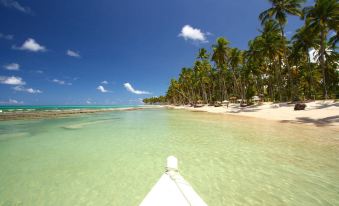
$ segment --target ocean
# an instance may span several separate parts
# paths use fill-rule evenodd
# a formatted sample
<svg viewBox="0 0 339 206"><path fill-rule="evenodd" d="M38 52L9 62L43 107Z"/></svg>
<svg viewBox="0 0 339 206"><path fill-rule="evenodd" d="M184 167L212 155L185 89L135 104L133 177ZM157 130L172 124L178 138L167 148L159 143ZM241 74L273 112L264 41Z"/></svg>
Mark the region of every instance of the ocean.
<svg viewBox="0 0 339 206"><path fill-rule="evenodd" d="M179 171L205 201L209 205L279 205L300 206L339 205L339 137L337 132L323 128L279 123L235 116L203 113L158 108L128 111L115 111L91 114L79 114L62 118L0 121L0 205L23 205L27 206L46 205L97 205L132 206L139 204L164 172L166 158L172 154L179 159Z"/></svg>
<svg viewBox="0 0 339 206"><path fill-rule="evenodd" d="M47 111L64 110L68 110L93 109L103 109L120 108L139 107L139 105L0 105L0 111L5 112L22 112L41 111Z"/></svg>

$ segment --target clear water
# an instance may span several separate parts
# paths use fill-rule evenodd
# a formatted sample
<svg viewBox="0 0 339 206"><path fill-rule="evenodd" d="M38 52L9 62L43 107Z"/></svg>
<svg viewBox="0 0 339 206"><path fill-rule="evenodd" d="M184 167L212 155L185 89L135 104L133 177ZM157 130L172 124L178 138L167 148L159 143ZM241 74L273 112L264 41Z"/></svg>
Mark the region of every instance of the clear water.
<svg viewBox="0 0 339 206"><path fill-rule="evenodd" d="M315 128L276 123L268 121L202 113L161 109L147 109L149 110L121 111L45 120L15 121L0 122L0 205L64 205L107 205L126 206L139 204L164 171L165 158L170 155L177 156L181 173L209 205L287 205L298 206L339 205L339 137L338 132L322 128Z"/></svg>
<svg viewBox="0 0 339 206"><path fill-rule="evenodd" d="M68 110L91 109L104 109L119 108L136 107L140 107L136 105L0 105L0 111L5 112L15 112L19 111L21 112L42 111L46 110L50 111L57 110Z"/></svg>

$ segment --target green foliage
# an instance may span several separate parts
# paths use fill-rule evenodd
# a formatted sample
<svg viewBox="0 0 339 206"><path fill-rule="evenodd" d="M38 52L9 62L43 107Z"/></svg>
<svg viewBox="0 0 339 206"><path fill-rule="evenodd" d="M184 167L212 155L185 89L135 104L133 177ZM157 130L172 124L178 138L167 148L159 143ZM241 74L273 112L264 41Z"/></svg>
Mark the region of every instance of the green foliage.
<svg viewBox="0 0 339 206"><path fill-rule="evenodd" d="M223 37L219 37L209 53L205 48L201 48L198 52L192 68L183 68L177 80L172 78L165 97L162 96L144 99L146 104L194 104L199 101L212 104L216 101L227 100L232 97L250 100L255 95L264 95L265 99L272 101L288 101L296 98L305 99L313 99L339 96L339 69L338 56L336 44L338 40L339 20L339 5L337 0L316 0L314 5L302 9L303 0L269 0L272 6L259 15L262 25L259 35L248 42L248 49L244 51L237 48L229 47L230 42ZM295 32L290 42L284 35L284 27L287 22L288 15L300 16L305 20L305 24ZM316 50L316 61L310 58L309 54L310 50ZM330 32L335 34L330 36Z"/></svg>
<svg viewBox="0 0 339 206"><path fill-rule="evenodd" d="M155 97L147 98L143 99L143 102L146 104L166 104L167 100L166 102L166 97L164 96L158 96L160 97Z"/></svg>

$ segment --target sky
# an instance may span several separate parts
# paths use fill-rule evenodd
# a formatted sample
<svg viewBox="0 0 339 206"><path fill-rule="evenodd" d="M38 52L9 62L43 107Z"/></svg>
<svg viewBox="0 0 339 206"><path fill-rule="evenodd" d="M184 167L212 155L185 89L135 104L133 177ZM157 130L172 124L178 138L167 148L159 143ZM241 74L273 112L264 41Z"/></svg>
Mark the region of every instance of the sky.
<svg viewBox="0 0 339 206"><path fill-rule="evenodd" d="M248 41L259 34L260 24L258 17L259 13L271 6L266 0L172 0L168 1L150 0L137 1L127 0L122 1L102 0L89 1L77 0L60 0L56 1L36 0L0 0L0 104L55 105L75 105L96 104L100 105L123 104L140 104L141 99L165 94L171 77L176 79L182 67L190 67L194 62L198 49L203 47L210 51L217 37L223 36L231 42L230 46L246 50ZM287 36L291 36L296 29L304 23L297 17L289 17L286 32Z"/></svg>

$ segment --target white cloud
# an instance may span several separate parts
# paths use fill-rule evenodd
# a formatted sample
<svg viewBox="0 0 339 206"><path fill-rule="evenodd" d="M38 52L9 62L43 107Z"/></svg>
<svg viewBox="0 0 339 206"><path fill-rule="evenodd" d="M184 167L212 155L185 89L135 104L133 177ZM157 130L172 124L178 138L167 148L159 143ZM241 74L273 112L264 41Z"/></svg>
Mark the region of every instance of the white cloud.
<svg viewBox="0 0 339 206"><path fill-rule="evenodd" d="M20 69L20 65L17 63L11 63L3 66L6 70L17 71Z"/></svg>
<svg viewBox="0 0 339 206"><path fill-rule="evenodd" d="M10 77L6 76L0 76L0 84L16 85L24 85L26 84L21 77L17 77L13 76Z"/></svg>
<svg viewBox="0 0 339 206"><path fill-rule="evenodd" d="M10 99L7 101L0 101L0 104L23 104L24 102L23 101L19 101L14 99Z"/></svg>
<svg viewBox="0 0 339 206"><path fill-rule="evenodd" d="M86 104L92 104L91 100L89 99L87 99L86 102Z"/></svg>
<svg viewBox="0 0 339 206"><path fill-rule="evenodd" d="M80 58L81 57L79 53L79 52L74 51L70 50L67 50L66 53L66 55L73 57Z"/></svg>
<svg viewBox="0 0 339 206"><path fill-rule="evenodd" d="M102 84L108 84L108 81L105 80L100 83Z"/></svg>
<svg viewBox="0 0 339 206"><path fill-rule="evenodd" d="M205 33L201 31L201 30L197 28L193 28L193 27L189 25L185 25L182 29L180 35L179 33L179 37L182 37L186 40L191 40L199 42L207 43L206 35L210 34L209 33Z"/></svg>
<svg viewBox="0 0 339 206"><path fill-rule="evenodd" d="M35 94L42 93L42 91L38 89L28 88L26 88L22 86L17 86L12 88L16 91L22 92L26 92L28 93Z"/></svg>
<svg viewBox="0 0 339 206"><path fill-rule="evenodd" d="M55 79L51 80L55 83L57 83L61 85L64 85L65 83L65 81L57 79Z"/></svg>
<svg viewBox="0 0 339 206"><path fill-rule="evenodd" d="M22 104L23 102L24 101L20 101L13 99L9 99L9 103L12 104Z"/></svg>
<svg viewBox="0 0 339 206"><path fill-rule="evenodd" d="M15 37L12 35L11 35L0 33L0 39L3 38L1 39L11 40Z"/></svg>
<svg viewBox="0 0 339 206"><path fill-rule="evenodd" d="M66 82L64 80L60 80L55 78L55 79L52 80L52 82L62 85L72 85L72 83Z"/></svg>
<svg viewBox="0 0 339 206"><path fill-rule="evenodd" d="M97 88L97 90L103 93L105 93L110 92L103 87L104 86L99 85Z"/></svg>
<svg viewBox="0 0 339 206"><path fill-rule="evenodd" d="M33 12L30 8L26 6L22 6L21 4L14 0L0 0L0 4L3 6L8 8L12 8L27 14L33 14Z"/></svg>
<svg viewBox="0 0 339 206"><path fill-rule="evenodd" d="M318 58L317 57L317 52L313 47L310 51L309 49L309 54L311 64L312 63L316 63Z"/></svg>
<svg viewBox="0 0 339 206"><path fill-rule="evenodd" d="M30 51L33 52L44 52L48 50L43 46L38 43L33 39L32 38L28 38L22 45L22 46L19 47L13 46L13 49L24 50Z"/></svg>
<svg viewBox="0 0 339 206"><path fill-rule="evenodd" d="M319 51L314 49L315 48L311 48L309 51L310 62L313 63L318 63L319 61ZM329 55L332 55L330 54L334 51L330 49L326 49L326 53Z"/></svg>
<svg viewBox="0 0 339 206"><path fill-rule="evenodd" d="M124 83L124 86L127 90L128 91L135 94L151 94L151 93L147 91L143 91L134 89L132 85L129 83Z"/></svg>

